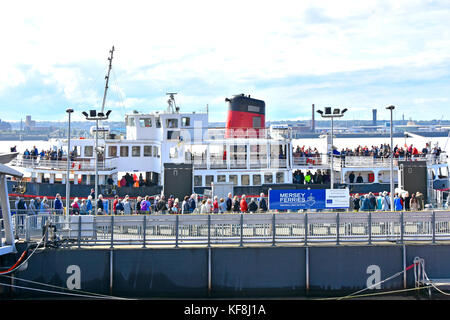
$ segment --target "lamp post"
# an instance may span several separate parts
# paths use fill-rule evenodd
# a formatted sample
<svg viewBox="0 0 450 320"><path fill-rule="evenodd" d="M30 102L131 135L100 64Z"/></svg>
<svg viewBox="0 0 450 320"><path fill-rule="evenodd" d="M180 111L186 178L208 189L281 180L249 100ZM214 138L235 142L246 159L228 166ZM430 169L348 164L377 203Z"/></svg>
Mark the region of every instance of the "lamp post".
<svg viewBox="0 0 450 320"><path fill-rule="evenodd" d="M385 108L389 110L390 110L390 194L391 210L393 213L394 209L394 184L393 163L393 159L394 155L393 150L393 111L396 107L392 105Z"/></svg>
<svg viewBox="0 0 450 320"><path fill-rule="evenodd" d="M65 112L68 113L68 138L67 161L67 165L66 186L66 216L69 215L70 211L70 178L69 180L70 174L70 160L71 162L70 155L70 147L71 149L70 143L71 123L71 115L74 111L73 109L69 108Z"/></svg>
<svg viewBox="0 0 450 320"><path fill-rule="evenodd" d="M344 113L349 109L345 108L342 111L338 108L334 108L333 111L331 107L325 107L325 112L321 110L317 110L317 114L318 113L324 118L331 118L331 162L330 179L331 189L334 189L334 158L333 149L334 149L333 145L334 125L334 118L341 117L345 114Z"/></svg>
<svg viewBox="0 0 450 320"><path fill-rule="evenodd" d="M97 214L98 184L98 151L99 153L98 146L98 122L101 120L107 120L111 111L112 110L108 110L105 115L103 112L101 112L97 113L96 110L90 110L88 115L87 111L82 113L86 118L87 120L91 120L96 121L95 143L94 154L95 152L95 195L94 202L95 214Z"/></svg>

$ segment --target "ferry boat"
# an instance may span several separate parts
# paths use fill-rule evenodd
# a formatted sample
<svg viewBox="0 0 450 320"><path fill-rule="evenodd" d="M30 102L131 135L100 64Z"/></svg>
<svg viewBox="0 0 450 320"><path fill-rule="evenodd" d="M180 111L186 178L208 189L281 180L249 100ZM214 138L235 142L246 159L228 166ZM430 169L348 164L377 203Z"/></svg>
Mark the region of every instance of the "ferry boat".
<svg viewBox="0 0 450 320"><path fill-rule="evenodd" d="M79 137L71 138L68 151L68 139L53 139L48 142L55 147L52 154L34 156L19 154L10 164L24 175L23 179L8 181L9 193L42 196L54 196L57 192L64 197L66 180L70 180L72 197L87 197L94 185L94 181L97 173L99 193L106 197L115 195L132 197L164 194L182 198L193 193L209 195L213 193L257 196L263 193L267 195L269 188L290 189L317 188L330 188L330 170L334 170L334 188L349 188L351 193L376 193L390 190L390 159L365 156L348 156L334 155L333 169L330 161L332 152L331 135L327 134L318 139L325 147L328 153L305 156L297 154L291 128L287 126L266 126L265 111L265 101L240 93L224 100L228 110L225 128L209 127L209 112L183 112L177 105L175 99L176 93L168 93L168 105L166 110L144 113L135 111L125 115L126 136L113 134L106 125L92 126L89 138ZM443 152L439 154L429 154L406 159L398 158L394 159L394 182L397 187L401 181L402 161L424 162L429 192L448 189L448 171L447 154ZM320 172L321 183L299 184L295 177L301 170L302 174ZM350 174L364 176L363 183L351 182ZM69 177L67 177L67 155L70 156ZM110 67L106 78L108 82L112 56L111 50ZM106 83L104 98L108 87Z"/></svg>

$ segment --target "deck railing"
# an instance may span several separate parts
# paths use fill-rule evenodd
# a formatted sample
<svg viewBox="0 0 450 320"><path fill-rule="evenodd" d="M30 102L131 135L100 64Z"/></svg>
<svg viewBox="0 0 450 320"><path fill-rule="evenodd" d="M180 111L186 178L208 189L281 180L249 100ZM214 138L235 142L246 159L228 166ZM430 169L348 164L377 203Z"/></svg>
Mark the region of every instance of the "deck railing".
<svg viewBox="0 0 450 320"><path fill-rule="evenodd" d="M204 245L233 244L241 246L253 243L275 245L285 243L292 243L304 245L315 243L327 243L336 244L356 242L370 244L391 242L402 243L409 241L433 243L450 240L450 211L423 211L419 212L335 212L279 213L229 214L190 214L182 215L162 214L140 215L73 215L69 216L49 214L28 216L24 215L15 215L13 220L16 236L29 241L37 241L44 236L62 241L68 246L105 246L137 245L143 247L162 244L178 246L187 245Z"/></svg>
<svg viewBox="0 0 450 320"><path fill-rule="evenodd" d="M58 170L67 170L67 160L52 160L42 159L38 156L36 159L30 158L26 158L22 155L21 155L11 162L11 165L21 167L37 169ZM70 162L70 170L77 171L91 171L95 170L95 159L83 158L85 159L76 158ZM98 161L98 170L102 171L107 170L112 170L117 168L117 158L106 158Z"/></svg>

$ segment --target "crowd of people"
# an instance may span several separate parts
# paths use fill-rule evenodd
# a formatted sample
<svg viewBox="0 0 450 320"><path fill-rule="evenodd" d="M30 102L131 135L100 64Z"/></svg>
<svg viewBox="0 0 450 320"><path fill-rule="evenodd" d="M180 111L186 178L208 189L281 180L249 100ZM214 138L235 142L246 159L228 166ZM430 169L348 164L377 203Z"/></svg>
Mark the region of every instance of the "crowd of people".
<svg viewBox="0 0 450 320"><path fill-rule="evenodd" d="M38 160L36 159L45 160L63 160L63 155L65 155L61 147L60 149L55 147L47 149L48 150L42 149L40 152L37 147L33 146L32 148L26 148L23 154L23 159L29 159ZM75 147L70 153L71 160L74 160L78 155L77 149ZM16 146L10 148L11 152L16 152Z"/></svg>
<svg viewBox="0 0 450 320"><path fill-rule="evenodd" d="M376 158L388 158L391 152L389 144L382 144L379 146L374 145L370 147L360 145L354 149L348 148L343 148L339 151L335 146L332 151L334 155L343 157L348 156L368 156ZM393 153L395 158L423 157L430 154L438 157L442 151L440 147L436 145L433 148L429 142L421 149L419 149L412 144L408 146L405 142L405 145L399 147L397 143L393 149ZM312 149L311 147L306 148L305 146L293 148L293 157L318 157L321 155L316 148Z"/></svg>
<svg viewBox="0 0 450 320"><path fill-rule="evenodd" d="M316 170L313 175L308 169L306 173L301 172L303 171L301 170L295 170L293 174L293 183L296 184L323 184L330 183L330 177L329 170L322 170L318 169L320 170Z"/></svg>
<svg viewBox="0 0 450 320"><path fill-rule="evenodd" d="M79 199L78 197L74 198L70 205L69 213L75 215L80 215L97 214L101 215L114 214L151 214L155 213L168 214L182 214L199 213L203 214L214 213L245 213L266 212L268 209L267 200L262 192L258 198L252 197L248 199L245 194L240 197L229 194L226 198L219 198L215 196L211 198L204 197L201 201L197 194L187 195L181 201L172 195L167 198L163 195L154 197L146 196L132 199L127 195L121 199L118 195L115 196L111 206L100 193L97 200L97 209L94 202L95 196L95 190L93 188L87 198ZM66 210L60 194L56 194L54 201L50 202L45 196L42 200L38 197L31 199L27 205L26 201L22 197L18 196L15 204L15 208L18 213L25 213L32 215L41 213L46 214L54 213L57 214L63 214Z"/></svg>
<svg viewBox="0 0 450 320"><path fill-rule="evenodd" d="M371 192L365 195L355 194L351 196L349 210L352 211L391 211L391 200L390 193L385 191L380 193L376 196ZM424 197L422 193L418 192L415 193L404 192L394 194L394 211L418 211L424 209Z"/></svg>

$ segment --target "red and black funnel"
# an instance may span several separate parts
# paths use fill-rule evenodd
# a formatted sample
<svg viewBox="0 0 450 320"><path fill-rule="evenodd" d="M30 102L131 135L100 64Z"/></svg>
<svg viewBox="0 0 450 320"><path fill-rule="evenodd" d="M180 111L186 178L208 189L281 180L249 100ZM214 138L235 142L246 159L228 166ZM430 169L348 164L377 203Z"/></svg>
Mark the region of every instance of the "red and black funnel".
<svg viewBox="0 0 450 320"><path fill-rule="evenodd" d="M233 96L231 99L227 98L225 100L228 104L228 111L226 125L226 131L225 138L231 138L256 137L264 137L265 119L265 102L261 100L255 99L242 94Z"/></svg>

